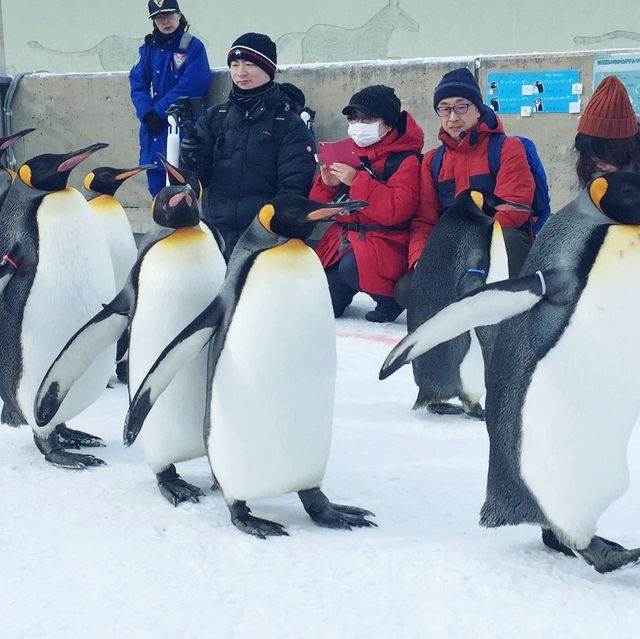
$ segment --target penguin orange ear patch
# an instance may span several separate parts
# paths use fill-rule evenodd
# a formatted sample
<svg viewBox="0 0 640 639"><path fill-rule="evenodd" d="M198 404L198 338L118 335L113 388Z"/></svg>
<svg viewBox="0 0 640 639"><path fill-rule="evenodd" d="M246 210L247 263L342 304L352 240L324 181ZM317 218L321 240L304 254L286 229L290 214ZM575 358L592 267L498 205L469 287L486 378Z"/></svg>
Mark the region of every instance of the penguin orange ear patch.
<svg viewBox="0 0 640 639"><path fill-rule="evenodd" d="M593 202L598 209L602 212L601 201L605 194L608 188L608 181L603 177L599 177L593 180L589 188L589 194Z"/></svg>
<svg viewBox="0 0 640 639"><path fill-rule="evenodd" d="M18 174L21 180L28 186L32 187L31 179L32 175L31 170L29 166L24 164L18 169Z"/></svg>
<svg viewBox="0 0 640 639"><path fill-rule="evenodd" d="M275 209L272 204L267 204L261 208L258 214L258 218L262 226L268 231L272 233L271 224L272 220L275 215Z"/></svg>
<svg viewBox="0 0 640 639"><path fill-rule="evenodd" d="M91 190L91 184L94 178L95 178L95 174L93 172L89 172L85 177L83 182L84 186L87 190Z"/></svg>
<svg viewBox="0 0 640 639"><path fill-rule="evenodd" d="M473 201L479 209L483 209L484 202L484 198L482 194L478 191L471 191L470 195Z"/></svg>

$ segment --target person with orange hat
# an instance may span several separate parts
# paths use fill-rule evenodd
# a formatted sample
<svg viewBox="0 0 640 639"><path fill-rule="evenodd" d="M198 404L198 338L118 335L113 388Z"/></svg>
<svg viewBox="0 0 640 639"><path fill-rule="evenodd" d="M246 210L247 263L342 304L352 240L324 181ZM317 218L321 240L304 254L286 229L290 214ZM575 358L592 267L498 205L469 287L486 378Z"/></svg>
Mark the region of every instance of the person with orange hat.
<svg viewBox="0 0 640 639"><path fill-rule="evenodd" d="M576 169L580 186L584 187L595 175L622 169L640 172L640 135L637 117L628 94L622 82L615 76L607 76L602 81L592 95L580 119L574 145L578 155Z"/></svg>

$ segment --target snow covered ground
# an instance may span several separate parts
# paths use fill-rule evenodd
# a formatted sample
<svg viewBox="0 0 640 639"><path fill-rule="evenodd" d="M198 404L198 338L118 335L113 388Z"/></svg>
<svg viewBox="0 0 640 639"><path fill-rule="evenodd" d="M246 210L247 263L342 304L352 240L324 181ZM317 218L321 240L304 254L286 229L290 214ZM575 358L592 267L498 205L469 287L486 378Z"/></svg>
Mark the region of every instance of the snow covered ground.
<svg viewBox="0 0 640 639"><path fill-rule="evenodd" d="M76 473L48 466L34 447L29 428L0 430L0 637L8 639L131 638L135 639L258 638L262 639L407 638L630 638L640 636L640 566L601 577L582 561L558 555L543 547L536 527L485 530L476 525L485 487L488 444L483 423L460 417L435 417L410 411L416 392L408 366L384 382L377 381L378 369L392 345L405 333L404 314L394 325L374 325L362 319L373 303L361 295L336 325L339 368L332 453L323 488L333 501L366 507L376 513L377 528L339 532L315 527L294 495L251 504L254 514L283 523L291 536L262 541L242 534L231 525L223 498L209 491L210 474L204 459L180 465L183 478L208 490L200 504L184 504L174 509L160 495L139 447L125 449L120 442L128 393L119 383L70 425L102 436L109 446L97 452L109 465ZM604 515L599 532L629 547L640 545L640 433L635 433L630 446L631 487Z"/></svg>

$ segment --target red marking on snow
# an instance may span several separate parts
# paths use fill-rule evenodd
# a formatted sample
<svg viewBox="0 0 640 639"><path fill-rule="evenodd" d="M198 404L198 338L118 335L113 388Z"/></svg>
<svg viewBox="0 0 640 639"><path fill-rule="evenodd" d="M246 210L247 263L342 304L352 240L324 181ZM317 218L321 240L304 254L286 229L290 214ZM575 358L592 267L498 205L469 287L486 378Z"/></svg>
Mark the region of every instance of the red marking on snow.
<svg viewBox="0 0 640 639"><path fill-rule="evenodd" d="M383 335L366 334L353 332L337 332L336 335L338 337L363 339L367 340L380 342L392 345L399 343L400 339L395 337Z"/></svg>

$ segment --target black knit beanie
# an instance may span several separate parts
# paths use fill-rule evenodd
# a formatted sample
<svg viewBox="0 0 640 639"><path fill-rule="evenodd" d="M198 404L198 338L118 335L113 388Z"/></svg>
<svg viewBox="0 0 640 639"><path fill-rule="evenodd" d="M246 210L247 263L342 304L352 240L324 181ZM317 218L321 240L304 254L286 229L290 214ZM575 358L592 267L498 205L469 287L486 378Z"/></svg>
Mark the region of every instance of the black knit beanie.
<svg viewBox="0 0 640 639"><path fill-rule="evenodd" d="M463 67L451 71L445 74L435 90L433 104L435 110L441 101L448 98L457 97L466 98L481 111L483 110L483 100L480 88L474 76L467 68Z"/></svg>
<svg viewBox="0 0 640 639"><path fill-rule="evenodd" d="M149 0L148 2L149 18L152 18L161 13L167 13L180 12L180 9L177 0Z"/></svg>
<svg viewBox="0 0 640 639"><path fill-rule="evenodd" d="M401 103L399 98L395 94L394 89L383 85L373 85L363 89L352 96L347 106L343 108L342 113L348 116L355 110L359 111L371 117L382 118L385 122L391 126L395 126L399 119L401 114Z"/></svg>
<svg viewBox="0 0 640 639"><path fill-rule="evenodd" d="M273 80L277 66L277 57L276 46L269 36L263 34L250 32L243 35L236 39L228 52L227 61L228 67L233 60L244 59L257 65L268 74L271 80Z"/></svg>

